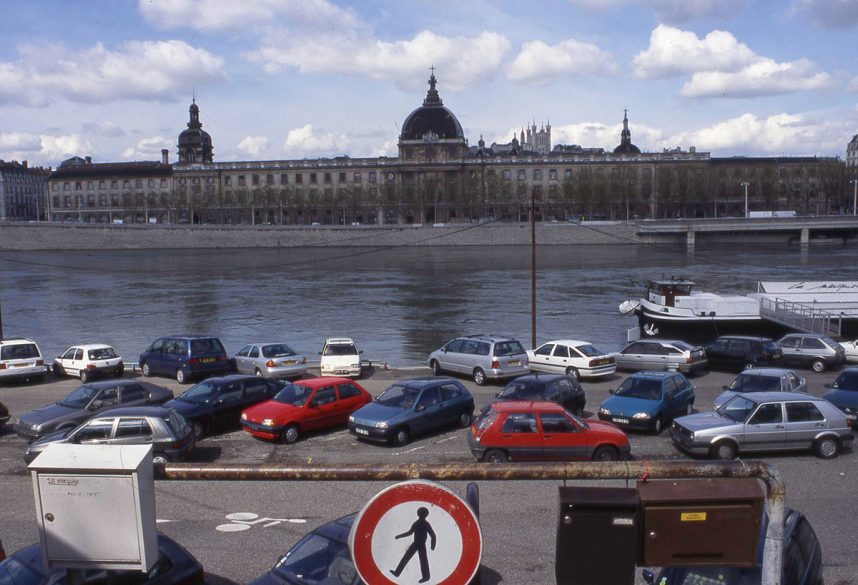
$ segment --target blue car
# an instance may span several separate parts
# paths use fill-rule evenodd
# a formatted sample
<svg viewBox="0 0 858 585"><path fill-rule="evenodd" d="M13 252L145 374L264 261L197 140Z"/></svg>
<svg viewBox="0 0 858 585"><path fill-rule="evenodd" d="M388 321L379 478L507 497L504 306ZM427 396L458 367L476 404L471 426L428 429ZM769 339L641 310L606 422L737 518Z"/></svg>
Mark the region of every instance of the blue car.
<svg viewBox="0 0 858 585"><path fill-rule="evenodd" d="M199 378L214 375L222 375L233 371L233 364L229 359L220 340L216 337L196 335L161 337L150 345L139 357L138 362L144 376L159 375L175 378L182 385L194 377Z"/></svg>
<svg viewBox="0 0 858 585"><path fill-rule="evenodd" d="M670 423L674 417L692 413L695 398L694 387L680 372L650 371L642 371L629 376L617 390L610 390L612 396L603 402L598 413L599 419L609 421L622 427L636 430L651 431L658 434Z"/></svg>
<svg viewBox="0 0 858 585"><path fill-rule="evenodd" d="M848 367L841 372L835 381L831 384L826 384L825 387L831 390L822 397L826 400L830 402L846 414L850 424L853 428L858 428L858 367Z"/></svg>
<svg viewBox="0 0 858 585"><path fill-rule="evenodd" d="M473 398L467 389L457 380L449 378L426 377L400 381L389 387L372 402L360 408L350 416L348 426L350 432L359 438L371 441L384 442L402 445L408 442L411 436L428 432L454 423L463 428L469 426L475 406Z"/></svg>

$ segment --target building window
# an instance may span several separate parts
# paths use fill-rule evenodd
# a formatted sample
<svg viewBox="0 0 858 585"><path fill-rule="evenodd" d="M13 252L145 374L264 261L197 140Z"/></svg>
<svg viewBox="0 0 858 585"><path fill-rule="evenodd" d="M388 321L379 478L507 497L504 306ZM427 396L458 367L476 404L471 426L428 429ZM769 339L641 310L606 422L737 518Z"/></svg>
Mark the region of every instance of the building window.
<svg viewBox="0 0 858 585"><path fill-rule="evenodd" d="M371 183L375 183L377 182L377 178L376 171L370 171L368 174L368 182Z"/></svg>
<svg viewBox="0 0 858 585"><path fill-rule="evenodd" d="M162 178L160 181L160 186L162 189L167 187L167 180Z"/></svg>
<svg viewBox="0 0 858 585"><path fill-rule="evenodd" d="M511 180L511 170L509 169L504 169L503 172L503 179L507 181Z"/></svg>
<svg viewBox="0 0 858 585"><path fill-rule="evenodd" d="M76 182L75 185L75 190L78 191L82 190L82 183L80 182Z"/></svg>
<svg viewBox="0 0 858 585"><path fill-rule="evenodd" d="M550 169L549 172L549 180L552 181L557 181L557 170L555 169Z"/></svg>
<svg viewBox="0 0 858 585"><path fill-rule="evenodd" d="M194 184L195 185L200 184L200 178L198 177L193 177L192 180L192 184Z"/></svg>
<svg viewBox="0 0 858 585"><path fill-rule="evenodd" d="M526 179L526 171L522 169L518 170L518 180L521 181L525 181Z"/></svg>
<svg viewBox="0 0 858 585"><path fill-rule="evenodd" d="M245 175L239 175L238 178L238 185L241 186L242 186L246 185Z"/></svg>
<svg viewBox="0 0 858 585"><path fill-rule="evenodd" d="M346 183L347 179L347 174L344 172L340 172L339 175L339 183Z"/></svg>
<svg viewBox="0 0 858 585"><path fill-rule="evenodd" d="M186 185L187 183L187 178L183 177L179 180L180 185Z"/></svg>
<svg viewBox="0 0 858 585"><path fill-rule="evenodd" d="M565 169L564 170L564 179L571 179L573 175L572 169L567 169L569 168Z"/></svg>
<svg viewBox="0 0 858 585"><path fill-rule="evenodd" d="M123 189L127 189L126 190L130 188L130 181L126 179L127 180L123 180Z"/></svg>
<svg viewBox="0 0 858 585"><path fill-rule="evenodd" d="M58 191L59 187L58 188L58 183L53 183L52 186L52 190L54 191Z"/></svg>
<svg viewBox="0 0 858 585"><path fill-rule="evenodd" d="M310 184L317 184L317 174L315 173L310 173Z"/></svg>
<svg viewBox="0 0 858 585"><path fill-rule="evenodd" d="M224 178L224 185L227 186L231 186L232 182L232 177L229 175L225 175Z"/></svg>
<svg viewBox="0 0 858 585"><path fill-rule="evenodd" d="M99 189L105 189L106 187L106 182L102 180L102 181L99 182Z"/></svg>
<svg viewBox="0 0 858 585"><path fill-rule="evenodd" d="M143 184L142 179L138 178L139 179L135 179L135 187L138 188L142 188L143 186Z"/></svg>
<svg viewBox="0 0 858 585"><path fill-rule="evenodd" d="M295 180L296 184L302 184L303 182L303 174L301 173L296 173Z"/></svg>
<svg viewBox="0 0 858 585"><path fill-rule="evenodd" d="M112 180L111 183L111 189L117 189L118 187L118 181L116 180Z"/></svg>
<svg viewBox="0 0 858 585"><path fill-rule="evenodd" d="M266 177L266 185L273 185L274 183L274 178L272 174L267 174Z"/></svg>
<svg viewBox="0 0 858 585"><path fill-rule="evenodd" d="M252 177L252 184L253 186L257 186L260 184L260 180L259 175L255 174L253 174Z"/></svg>
<svg viewBox="0 0 858 585"><path fill-rule="evenodd" d="M288 183L288 175L284 173L282 174L280 174L280 185L287 185Z"/></svg>
<svg viewBox="0 0 858 585"><path fill-rule="evenodd" d="M362 176L360 172L355 172L353 175L353 182L359 185L362 181Z"/></svg>
<svg viewBox="0 0 858 585"><path fill-rule="evenodd" d="M534 181L542 181L542 175L543 177L542 170L540 169L535 169L533 172L533 177Z"/></svg>
<svg viewBox="0 0 858 585"><path fill-rule="evenodd" d="M332 181L332 174L329 172L325 172L323 178L325 184L330 184Z"/></svg>
<svg viewBox="0 0 858 585"><path fill-rule="evenodd" d="M94 189L94 185L93 181L88 181L87 184L87 189L90 190Z"/></svg>

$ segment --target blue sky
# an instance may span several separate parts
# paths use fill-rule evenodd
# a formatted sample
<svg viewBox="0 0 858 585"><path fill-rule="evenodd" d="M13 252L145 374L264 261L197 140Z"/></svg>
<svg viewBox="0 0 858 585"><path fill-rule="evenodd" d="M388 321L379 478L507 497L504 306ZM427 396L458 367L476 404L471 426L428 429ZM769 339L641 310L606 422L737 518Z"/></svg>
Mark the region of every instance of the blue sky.
<svg viewBox="0 0 858 585"><path fill-rule="evenodd" d="M458 117L471 144L480 140L506 142L527 123L552 124L553 142L612 149L619 141L623 110L628 108L633 142L646 151L692 146L716 156L845 155L846 144L858 130L858 0L468 0L346 1L321 0L37 0L0 0L0 158L53 166L72 155L92 156L94 161L157 160L165 147L174 161L178 133L186 126L191 98L195 94L204 128L213 136L215 161L395 155L399 126L425 95L430 66L435 65L441 99Z"/></svg>

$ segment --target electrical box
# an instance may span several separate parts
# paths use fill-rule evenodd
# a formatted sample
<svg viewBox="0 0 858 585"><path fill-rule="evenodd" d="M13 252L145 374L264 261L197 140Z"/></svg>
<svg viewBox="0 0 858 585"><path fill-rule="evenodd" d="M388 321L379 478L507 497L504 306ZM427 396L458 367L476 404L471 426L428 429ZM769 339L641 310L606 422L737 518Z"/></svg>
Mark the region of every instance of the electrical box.
<svg viewBox="0 0 858 585"><path fill-rule="evenodd" d="M635 581L635 563L638 555L639 533L638 510L639 503L637 490L623 488L559 487L559 514L557 534L555 568L557 585L633 585Z"/></svg>
<svg viewBox="0 0 858 585"><path fill-rule="evenodd" d="M150 571L158 557L151 445L94 445L54 444L47 447L29 466L32 475L38 524L44 564L47 568L127 570Z"/></svg>
<svg viewBox="0 0 858 585"><path fill-rule="evenodd" d="M642 512L643 536L640 564L648 566L722 565L752 567L757 564L764 499L763 490L757 479L726 478L638 482L638 490Z"/></svg>

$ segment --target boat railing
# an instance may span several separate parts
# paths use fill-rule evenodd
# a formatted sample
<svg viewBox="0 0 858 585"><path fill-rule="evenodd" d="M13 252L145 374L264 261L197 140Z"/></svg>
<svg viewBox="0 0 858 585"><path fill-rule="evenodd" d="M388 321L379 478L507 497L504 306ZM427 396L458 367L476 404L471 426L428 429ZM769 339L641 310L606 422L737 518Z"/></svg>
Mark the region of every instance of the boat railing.
<svg viewBox="0 0 858 585"><path fill-rule="evenodd" d="M780 298L774 298L762 297L760 305L760 315L764 318L801 331L836 337L841 337L841 315L816 307L810 304L791 301Z"/></svg>

